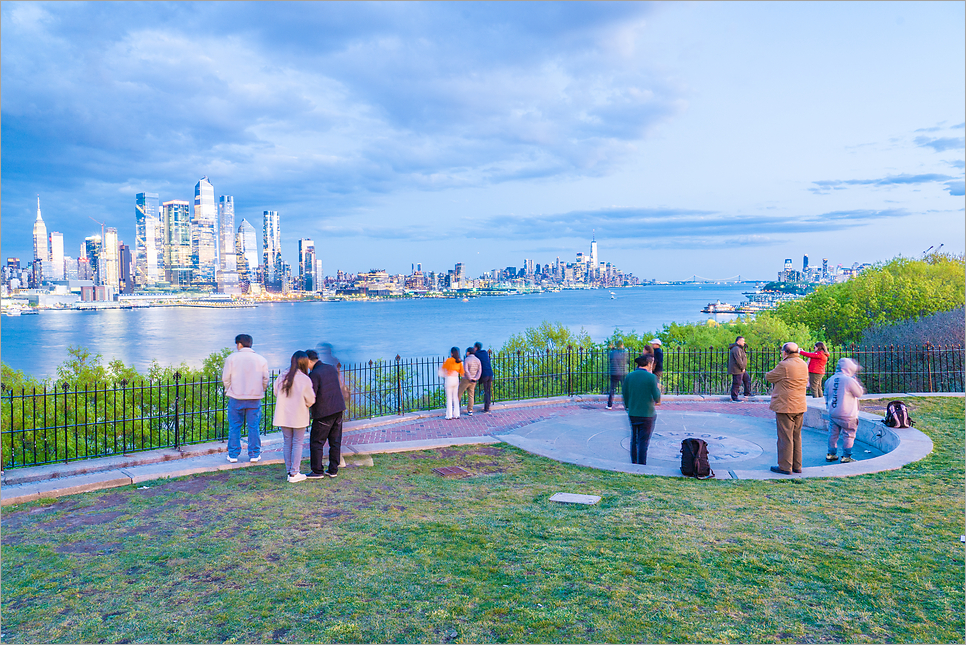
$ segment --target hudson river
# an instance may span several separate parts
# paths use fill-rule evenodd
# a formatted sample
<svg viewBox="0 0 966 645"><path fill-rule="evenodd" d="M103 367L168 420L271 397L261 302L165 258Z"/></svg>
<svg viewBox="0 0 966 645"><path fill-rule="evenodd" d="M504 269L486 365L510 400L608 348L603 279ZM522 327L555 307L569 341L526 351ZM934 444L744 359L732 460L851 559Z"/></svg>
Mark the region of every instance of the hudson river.
<svg viewBox="0 0 966 645"><path fill-rule="evenodd" d="M254 308L220 309L169 307L89 312L49 310L35 316L7 317L2 318L2 361L8 365L36 376L54 376L70 345L84 346L108 360L118 358L144 372L154 359L163 364L187 363L197 368L210 353L232 346L235 334L248 333L254 337L254 349L266 357L273 368L287 366L292 351L313 347L322 342L333 343L336 355L345 363L381 358L443 356L454 345L463 349L477 341L497 350L511 336L546 321L562 324L577 332L582 328L597 342L607 337L617 328L625 332L656 332L668 323L731 319L735 316L701 314L700 309L717 299L734 304L743 300L742 291L754 290L752 285L659 285L615 290L615 300L606 289L469 299L417 299L386 301L327 302L263 304Z"/></svg>

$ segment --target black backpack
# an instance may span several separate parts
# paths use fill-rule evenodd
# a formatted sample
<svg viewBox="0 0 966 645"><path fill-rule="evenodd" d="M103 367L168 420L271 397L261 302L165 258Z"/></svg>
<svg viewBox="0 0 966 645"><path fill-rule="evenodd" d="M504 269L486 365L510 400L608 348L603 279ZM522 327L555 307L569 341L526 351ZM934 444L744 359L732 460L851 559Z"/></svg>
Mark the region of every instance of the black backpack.
<svg viewBox="0 0 966 645"><path fill-rule="evenodd" d="M886 426L894 428L910 428L914 423L910 416L906 405L901 401L892 401L887 405L885 417L883 422Z"/></svg>
<svg viewBox="0 0 966 645"><path fill-rule="evenodd" d="M709 464L708 455L707 443L703 440L695 438L687 438L682 441L681 448L682 459L681 460L681 472L686 476L701 479L713 478L715 475Z"/></svg>

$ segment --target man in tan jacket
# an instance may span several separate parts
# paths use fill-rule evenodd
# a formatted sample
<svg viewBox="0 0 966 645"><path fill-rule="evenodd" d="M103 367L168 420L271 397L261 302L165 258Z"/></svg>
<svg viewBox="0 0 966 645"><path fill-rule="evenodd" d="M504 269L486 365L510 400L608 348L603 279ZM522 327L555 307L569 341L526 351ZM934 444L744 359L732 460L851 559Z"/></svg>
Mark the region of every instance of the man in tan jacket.
<svg viewBox="0 0 966 645"><path fill-rule="evenodd" d="M804 415L807 408L806 397L808 381L808 372L806 363L800 357L799 348L796 343L788 342L782 346L783 359L773 369L765 374L766 381L774 384L769 408L776 412L778 466L771 467L771 471L786 475L802 472L802 452L801 433Z"/></svg>

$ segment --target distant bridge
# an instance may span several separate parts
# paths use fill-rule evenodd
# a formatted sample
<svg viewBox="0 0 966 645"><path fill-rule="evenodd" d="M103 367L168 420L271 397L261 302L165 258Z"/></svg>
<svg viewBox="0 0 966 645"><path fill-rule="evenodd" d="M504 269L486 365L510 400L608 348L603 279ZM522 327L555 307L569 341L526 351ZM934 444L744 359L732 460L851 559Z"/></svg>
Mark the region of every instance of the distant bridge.
<svg viewBox="0 0 966 645"><path fill-rule="evenodd" d="M738 275L722 278L710 278L694 275L689 279L682 280L681 282L688 283L709 283L732 282L741 282L742 279L739 273Z"/></svg>

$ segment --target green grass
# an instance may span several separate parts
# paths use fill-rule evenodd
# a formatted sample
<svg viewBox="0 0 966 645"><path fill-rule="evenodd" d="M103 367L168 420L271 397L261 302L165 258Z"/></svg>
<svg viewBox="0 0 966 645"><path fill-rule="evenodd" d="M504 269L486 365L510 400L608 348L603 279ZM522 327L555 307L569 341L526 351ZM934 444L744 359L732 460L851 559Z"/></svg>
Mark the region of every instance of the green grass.
<svg viewBox="0 0 966 645"><path fill-rule="evenodd" d="M81 495L6 508L2 515L2 600L3 642L964 642L964 420L962 399L908 400L918 427L931 436L937 448L928 458L897 471L835 480L695 481L596 471L549 461L503 445L377 455L374 468L346 468L339 479L290 485L282 479L282 467L270 465ZM547 498L557 491L597 494L603 501L592 507L553 504ZM458 464L475 475L461 480L439 478L432 468Z"/></svg>

